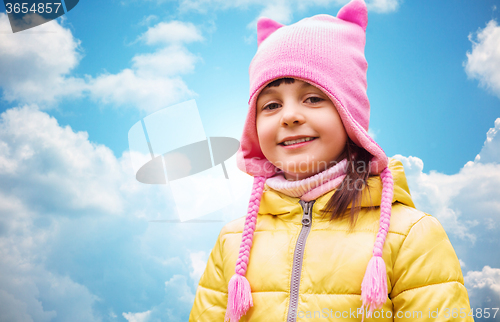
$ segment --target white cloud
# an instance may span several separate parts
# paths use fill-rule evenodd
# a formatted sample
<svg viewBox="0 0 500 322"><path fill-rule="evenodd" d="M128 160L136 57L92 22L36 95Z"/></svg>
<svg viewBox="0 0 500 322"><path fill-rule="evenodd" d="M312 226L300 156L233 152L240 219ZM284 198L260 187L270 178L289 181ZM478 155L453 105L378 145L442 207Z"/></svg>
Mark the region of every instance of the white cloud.
<svg viewBox="0 0 500 322"><path fill-rule="evenodd" d="M489 21L484 29L480 29L474 34L469 34L469 39L472 43L472 51L466 53L467 57L467 61L463 63L468 77L479 80L480 85L486 88L494 94L500 97L500 51L498 45L500 42L500 28L495 20Z"/></svg>
<svg viewBox="0 0 500 322"><path fill-rule="evenodd" d="M288 24L292 21L293 15L293 7L288 3L284 1L275 1L271 2L268 2L262 10L261 10L259 15L250 23L247 26L248 29L255 30L257 25L258 17L267 17L279 22L283 24Z"/></svg>
<svg viewBox="0 0 500 322"><path fill-rule="evenodd" d="M175 275L165 282L165 291L163 299L159 304L154 306L148 311L140 313L123 313L123 315L128 321L133 322L164 321L175 322L187 321L190 310L194 301L194 297L195 295L187 284L187 278L183 275ZM184 311L180 308L187 308L188 310Z"/></svg>
<svg viewBox="0 0 500 322"><path fill-rule="evenodd" d="M138 76L146 78L148 77L163 76L174 76L180 74L192 73L197 62L202 60L201 57L196 56L191 53L185 48L181 46L168 46L170 47L163 48L153 53L137 55L132 58L132 68L137 71Z"/></svg>
<svg viewBox="0 0 500 322"><path fill-rule="evenodd" d="M108 215L112 218L118 217L124 210L124 197L130 193L125 183L135 180L124 169L108 148L92 144L85 132L74 133L70 127L60 127L55 119L33 106L8 109L0 115L0 145L3 149L0 161L0 269L0 298L3 304L0 313L0 321L50 321L54 320L91 322L101 321L93 306L102 300L92 293L87 286L75 281L70 274L79 276L76 271L64 266L72 253L76 252L80 241L75 243L79 238L78 234L70 233L71 237L59 244L58 239L66 233L72 221L76 221L77 232L87 231L85 245L95 237L98 227L87 227L78 223L84 216ZM88 272L95 263L89 262L87 267L81 263L77 266ZM85 253L80 252L79 256L93 252L90 247ZM63 249L68 245L72 249L69 253ZM136 191L134 195L141 195Z"/></svg>
<svg viewBox="0 0 500 322"><path fill-rule="evenodd" d="M56 230L54 225L49 224L47 231L41 230L37 226L43 218L38 217L33 208L28 206L19 198L15 196L16 191L2 186L0 192L0 272L0 298L1 304L0 321L51 321L55 319L88 322L99 321L92 307L99 299L84 286L76 282L67 276L49 271L42 263L47 253L46 247ZM3 183L6 177L1 175Z"/></svg>
<svg viewBox="0 0 500 322"><path fill-rule="evenodd" d="M27 312L27 304L24 302L15 298L12 294L0 289L0 300L3 307L8 307L12 309L8 310L3 310L0 313L0 319L3 321L7 321L30 322L34 320L31 317ZM45 320L50 319L55 317L55 312L43 312L47 314L46 315Z"/></svg>
<svg viewBox="0 0 500 322"><path fill-rule="evenodd" d="M199 30L191 23L186 23L179 21L174 21L167 22L161 22L151 28L140 37L142 39L149 45L158 44L166 44L185 43L189 43L204 40Z"/></svg>
<svg viewBox="0 0 500 322"><path fill-rule="evenodd" d="M158 76L152 77L143 77L136 71L130 69L126 69L116 74L103 74L90 81L90 85L91 91L90 95L92 99L101 101L102 103L137 108L146 111L148 114L178 102L184 98L188 98L196 95L193 91L192 92L180 77L175 77L171 78Z"/></svg>
<svg viewBox="0 0 500 322"><path fill-rule="evenodd" d="M432 171L428 174L423 172L423 162L419 158L397 155L393 158L401 160L408 174L408 180L412 197L418 209L425 211L438 218L448 232L470 242L474 243L478 236L472 232L473 228L480 231L491 230L491 223L500 220L500 165L491 163L483 164L470 162L457 173L452 175L448 175Z"/></svg>
<svg viewBox="0 0 500 322"><path fill-rule="evenodd" d="M141 109L149 113L197 95L184 82L180 75L193 73L196 65L203 58L190 52L183 44L204 40L199 29L191 23L177 21L161 22L149 28L136 40L146 44L158 46L153 52L135 55L132 59L130 68L126 68L115 74L106 73L95 76L87 75L83 78L72 77L70 73L79 63L82 58L80 41L73 36L70 30L55 20L37 27L37 31L43 32L43 37L38 33L0 33L0 85L3 89L3 98L9 101L36 104L41 107L53 105L65 98L80 98L87 95L96 101L108 104ZM0 29L10 29L7 15L0 13ZM155 18L150 16L144 23L148 23ZM5 147L0 146L0 151Z"/></svg>
<svg viewBox="0 0 500 322"><path fill-rule="evenodd" d="M208 254L206 252L202 251L199 251L195 252L191 252L190 255L191 265L191 269L190 276L193 281L195 283L195 287L197 285L206 267L207 262L208 258Z"/></svg>
<svg viewBox="0 0 500 322"><path fill-rule="evenodd" d="M468 290L469 296L471 303L471 307L478 308L498 308L500 305L500 268L493 268L489 266L484 266L482 271L469 271L464 278L464 283ZM490 311L491 317L492 319L494 311Z"/></svg>
<svg viewBox="0 0 500 322"><path fill-rule="evenodd" d="M112 154L109 150L92 146L87 140L86 133L73 133L69 127L63 128L58 126L56 120L32 107L26 107L7 110L1 115L0 128L0 141L5 153L0 161L0 175L2 183L0 191L0 227L0 265L2 273L0 279L1 298L13 305L3 306L1 317L13 317L0 320L21 321L49 321L57 316L60 320L70 319L74 321L97 321L91 306L97 299L87 288L73 281L69 277L50 272L40 262L46 252L43 246L47 244L57 229L48 222L49 227L53 229L51 234L37 228L37 220L46 220L36 215L39 210L58 212L63 216L65 212L79 210L84 207L99 208L112 212L119 208L112 191L118 188L106 184L106 179L102 177L102 187L97 186L94 179L86 177L90 163L98 169L100 163L106 164ZM42 303L53 303L56 310L46 310ZM66 305L58 306L59 301L64 301ZM79 312L78 316L72 316L72 312ZM52 171L56 164L59 171Z"/></svg>
<svg viewBox="0 0 500 322"><path fill-rule="evenodd" d="M54 320L92 322L122 316L130 320L147 319L146 312L150 311L150 321L186 321L194 298L193 279L200 275L200 264L207 256L207 239L212 245L222 224L197 224L147 223L151 219L177 219L172 198L165 186L141 184L136 180L128 152L117 159L107 147L89 142L87 132L74 132L69 126L61 127L54 118L30 105L6 110L0 117L0 237L0 298L3 304L0 312L0 321L50 321ZM190 249L204 249L190 255Z"/></svg>
<svg viewBox="0 0 500 322"><path fill-rule="evenodd" d="M402 1L400 0L374 0L370 1L367 1L367 5L368 9L369 10L380 13L384 13L393 12L397 10L399 6Z"/></svg>
<svg viewBox="0 0 500 322"><path fill-rule="evenodd" d="M125 319L130 322L145 322L149 321L149 319L151 312L149 309L148 311L137 313L130 313L132 312L122 314Z"/></svg>
<svg viewBox="0 0 500 322"><path fill-rule="evenodd" d="M154 21L158 20L158 16L154 15L150 15L145 17L139 23L139 25L144 26L148 26Z"/></svg>
<svg viewBox="0 0 500 322"><path fill-rule="evenodd" d="M70 77L70 73L78 64L82 56L80 46L80 41L74 38L70 30L53 20L37 27L37 33L24 32L14 33L0 33L0 81L0 85L3 89L3 98L9 101L35 102L52 104L65 97L81 97L82 92L85 88L85 82L81 79ZM10 25L6 14L0 13L0 30L10 30Z"/></svg>
<svg viewBox="0 0 500 322"><path fill-rule="evenodd" d="M457 174L447 175L432 171L428 174L423 172L424 161L416 157L406 157L399 155L393 156L402 161L408 180L412 197L418 208L423 210L437 217L448 231L462 239L474 242L478 236L471 231L476 227L481 231L492 231L496 222L500 221L500 164L498 156L500 155L500 135L498 135L500 126L500 118L495 121L495 127L490 129L487 134L487 138L481 151L476 157L474 162L470 160Z"/></svg>
<svg viewBox="0 0 500 322"><path fill-rule="evenodd" d="M488 287L492 289L500 298L500 268L492 268L488 266L484 266L482 271L469 271L465 277L465 281L469 284L468 286L475 288L483 288Z"/></svg>
<svg viewBox="0 0 500 322"><path fill-rule="evenodd" d="M54 118L40 111L34 106L26 106L7 110L0 117L0 146L3 152L0 161L0 175L4 175L4 183L8 183L13 191L23 191L22 198L26 201L37 205L38 209L50 209L61 214L68 210L76 210L90 207L111 213L119 213L123 211L123 203L116 191L119 191L120 168L110 149L104 146L97 146L88 141L88 134L84 132L74 133L69 126L63 128L59 126ZM93 171L93 176L88 176L89 171ZM57 165L57 172L51 169Z"/></svg>
<svg viewBox="0 0 500 322"><path fill-rule="evenodd" d="M500 163L500 133L499 135L500 128L500 118L495 119L495 128L490 128L487 134L487 138L482 148L480 153L475 158L474 162L485 163Z"/></svg>
<svg viewBox="0 0 500 322"><path fill-rule="evenodd" d="M200 32L193 24L176 21L167 23L161 22L146 31L137 39L151 45L159 45L163 46L152 53L146 54L139 54L133 57L131 68L127 68L116 74L103 74L89 80L89 88L91 97L104 103L138 108L150 113L178 102L198 95L187 87L180 75L194 72L195 66L202 58L193 54L186 49L182 44L204 40Z"/></svg>
<svg viewBox="0 0 500 322"><path fill-rule="evenodd" d="M461 217L462 211L459 207L455 207L452 202L457 197L468 182L470 175L465 175L462 171L458 174L452 175L446 175L433 171L429 174L423 173L423 161L415 156L406 157L399 155L395 155L394 157L402 162L406 171L412 198L417 208L434 216L441 222L446 230L457 235L462 239L466 239L473 243L477 237L469 231L469 226L477 224L476 220L465 223L463 217Z"/></svg>
<svg viewBox="0 0 500 322"><path fill-rule="evenodd" d="M174 275L170 280L165 282L165 290L168 298L177 297L178 301L183 302L190 304L194 302L194 295L191 291L190 287L187 284L187 278L182 275Z"/></svg>

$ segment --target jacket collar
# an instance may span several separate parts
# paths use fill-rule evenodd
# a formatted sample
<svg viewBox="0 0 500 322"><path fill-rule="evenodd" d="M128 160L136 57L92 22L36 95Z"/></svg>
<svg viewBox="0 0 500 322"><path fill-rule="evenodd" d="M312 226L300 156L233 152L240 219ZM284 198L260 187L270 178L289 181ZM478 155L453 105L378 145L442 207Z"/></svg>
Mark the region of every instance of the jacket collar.
<svg viewBox="0 0 500 322"><path fill-rule="evenodd" d="M282 215L297 211L297 207L301 208L299 202L300 198L296 197L291 197L275 190L271 188L266 183L262 198L259 210L259 214ZM413 201L412 201L403 166L399 160L389 158L389 168L393 176L394 186L393 203L397 201L408 206L415 208ZM367 184L369 188L369 194L366 187L363 192L363 196L361 202L361 207L379 206L381 201L382 183L379 175L369 177ZM313 208L317 212L325 209L329 200L336 190L335 189L317 198ZM348 208L352 207L349 204Z"/></svg>

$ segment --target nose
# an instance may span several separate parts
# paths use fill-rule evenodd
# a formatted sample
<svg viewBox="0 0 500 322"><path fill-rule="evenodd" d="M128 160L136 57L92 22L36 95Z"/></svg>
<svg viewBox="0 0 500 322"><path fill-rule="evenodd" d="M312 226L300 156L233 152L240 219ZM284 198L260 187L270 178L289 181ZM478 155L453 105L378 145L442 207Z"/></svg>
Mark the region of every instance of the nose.
<svg viewBox="0 0 500 322"><path fill-rule="evenodd" d="M303 112L300 108L299 104L289 103L284 103L282 110L282 114L281 125L284 126L292 126L299 125L305 122L305 118L303 114Z"/></svg>

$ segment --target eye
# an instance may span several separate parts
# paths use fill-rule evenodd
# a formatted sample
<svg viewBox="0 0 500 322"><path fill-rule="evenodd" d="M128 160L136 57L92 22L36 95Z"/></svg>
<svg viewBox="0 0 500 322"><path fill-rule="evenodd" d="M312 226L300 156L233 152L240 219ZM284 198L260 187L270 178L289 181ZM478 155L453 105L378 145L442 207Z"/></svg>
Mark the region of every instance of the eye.
<svg viewBox="0 0 500 322"><path fill-rule="evenodd" d="M310 96L312 97L308 97L306 100L306 101L310 99L311 99L311 103L319 103L319 102L324 100L323 98L314 96Z"/></svg>
<svg viewBox="0 0 500 322"><path fill-rule="evenodd" d="M267 109L271 110L275 109L272 107L276 107L276 109L279 104L275 103L271 103L267 105L262 108L262 110L266 110Z"/></svg>

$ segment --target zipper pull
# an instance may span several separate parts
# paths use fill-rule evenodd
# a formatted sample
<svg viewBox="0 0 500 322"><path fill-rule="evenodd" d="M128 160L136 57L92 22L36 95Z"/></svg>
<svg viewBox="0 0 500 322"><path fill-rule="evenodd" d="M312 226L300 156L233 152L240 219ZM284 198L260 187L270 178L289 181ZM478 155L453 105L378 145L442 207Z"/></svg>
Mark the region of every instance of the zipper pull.
<svg viewBox="0 0 500 322"><path fill-rule="evenodd" d="M304 212L302 220L302 224L305 226L309 226L311 222L311 213L312 205L314 204L315 200L312 200L308 202L303 202L305 201L300 200L300 202L303 208Z"/></svg>

